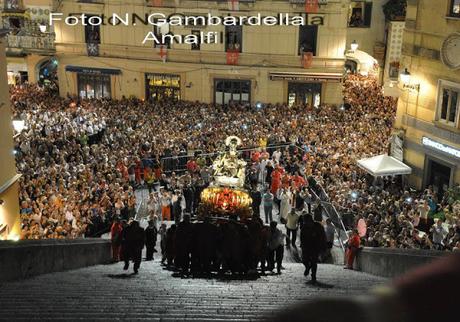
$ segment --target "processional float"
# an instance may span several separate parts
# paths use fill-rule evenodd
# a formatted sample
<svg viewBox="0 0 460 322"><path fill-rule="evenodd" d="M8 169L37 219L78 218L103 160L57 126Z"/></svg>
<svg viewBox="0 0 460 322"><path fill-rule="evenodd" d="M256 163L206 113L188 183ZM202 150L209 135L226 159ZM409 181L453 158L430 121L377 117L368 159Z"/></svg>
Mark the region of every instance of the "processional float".
<svg viewBox="0 0 460 322"><path fill-rule="evenodd" d="M212 166L213 170L213 178L210 186L204 189L201 194L201 202L199 208L199 217L203 218L208 217L228 217L232 215L238 216L240 220L246 220L252 216L252 210L251 208L252 200L248 192L244 189L246 161L238 157L237 147L241 145L241 139L235 136L228 136L225 142L226 151L220 154L214 161Z"/></svg>

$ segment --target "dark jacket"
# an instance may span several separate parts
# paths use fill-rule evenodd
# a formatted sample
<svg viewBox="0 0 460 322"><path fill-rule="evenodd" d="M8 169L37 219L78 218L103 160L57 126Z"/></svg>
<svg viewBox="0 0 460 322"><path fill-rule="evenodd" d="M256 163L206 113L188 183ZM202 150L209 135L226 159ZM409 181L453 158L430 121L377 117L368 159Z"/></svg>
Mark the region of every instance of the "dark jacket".
<svg viewBox="0 0 460 322"><path fill-rule="evenodd" d="M156 227L152 227L148 226L145 230L145 245L148 247L154 247L157 241L157 231Z"/></svg>
<svg viewBox="0 0 460 322"><path fill-rule="evenodd" d="M301 242L302 252L307 253L318 254L326 249L326 237L324 229L322 225L316 221L312 223L308 223L303 225L301 232L301 238L300 236Z"/></svg>

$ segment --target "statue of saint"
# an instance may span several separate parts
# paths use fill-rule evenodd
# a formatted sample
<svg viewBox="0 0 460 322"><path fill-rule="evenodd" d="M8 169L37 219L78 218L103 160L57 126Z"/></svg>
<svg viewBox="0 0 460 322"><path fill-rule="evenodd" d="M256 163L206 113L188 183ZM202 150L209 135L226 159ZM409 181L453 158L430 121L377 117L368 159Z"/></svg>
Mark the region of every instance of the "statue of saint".
<svg viewBox="0 0 460 322"><path fill-rule="evenodd" d="M214 176L214 180L216 185L233 187L243 187L245 180L245 170L246 162L243 160L238 158L238 153L237 148L241 143L241 139L235 136L230 136L226 139L225 143L228 148L228 151L219 156L213 163Z"/></svg>

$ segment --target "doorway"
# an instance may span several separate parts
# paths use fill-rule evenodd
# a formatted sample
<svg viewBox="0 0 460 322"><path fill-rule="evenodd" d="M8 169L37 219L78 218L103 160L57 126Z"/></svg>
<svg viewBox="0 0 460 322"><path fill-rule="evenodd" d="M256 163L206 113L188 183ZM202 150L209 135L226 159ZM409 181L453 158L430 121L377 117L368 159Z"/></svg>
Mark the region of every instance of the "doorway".
<svg viewBox="0 0 460 322"><path fill-rule="evenodd" d="M427 170L426 186L431 185L433 186L433 190L441 196L446 192L450 185L451 177L453 168L443 163L441 163L431 159L428 159Z"/></svg>
<svg viewBox="0 0 460 322"><path fill-rule="evenodd" d="M315 107L319 107L321 103L321 97L322 83L306 83L288 82L288 106L297 105L307 105Z"/></svg>

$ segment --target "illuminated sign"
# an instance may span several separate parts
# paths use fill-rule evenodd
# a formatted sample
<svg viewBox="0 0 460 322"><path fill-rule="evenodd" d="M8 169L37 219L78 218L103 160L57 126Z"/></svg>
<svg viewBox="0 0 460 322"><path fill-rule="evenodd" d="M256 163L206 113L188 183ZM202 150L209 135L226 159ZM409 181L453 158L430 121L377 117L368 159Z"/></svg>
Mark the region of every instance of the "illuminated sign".
<svg viewBox="0 0 460 322"><path fill-rule="evenodd" d="M343 73L318 73L320 72L315 73L311 72L312 73L280 72L270 72L269 75L269 79L273 81L281 80L294 81L298 81L321 82L327 82L325 81L334 82L340 82L343 76Z"/></svg>
<svg viewBox="0 0 460 322"><path fill-rule="evenodd" d="M431 148L445 153L455 157L460 158L460 150L450 146L441 143L433 140L427 137L422 137L422 143L423 145Z"/></svg>

